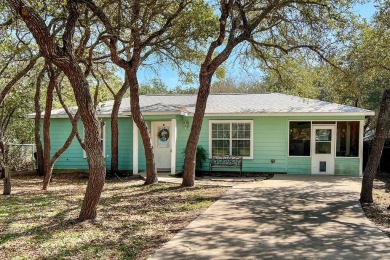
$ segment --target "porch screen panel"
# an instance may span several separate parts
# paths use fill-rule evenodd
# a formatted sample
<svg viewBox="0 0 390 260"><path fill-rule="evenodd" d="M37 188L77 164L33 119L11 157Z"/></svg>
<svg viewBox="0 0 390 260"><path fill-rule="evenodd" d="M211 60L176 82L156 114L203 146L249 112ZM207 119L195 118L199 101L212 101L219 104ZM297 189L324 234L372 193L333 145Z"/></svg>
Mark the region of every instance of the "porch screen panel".
<svg viewBox="0 0 390 260"><path fill-rule="evenodd" d="M311 122L300 121L300 122L295 121L291 121L289 125L289 156L310 156L311 128Z"/></svg>
<svg viewBox="0 0 390 260"><path fill-rule="evenodd" d="M338 157L359 157L359 128L360 122L356 121L349 121L347 122L337 122L337 132L336 155Z"/></svg>

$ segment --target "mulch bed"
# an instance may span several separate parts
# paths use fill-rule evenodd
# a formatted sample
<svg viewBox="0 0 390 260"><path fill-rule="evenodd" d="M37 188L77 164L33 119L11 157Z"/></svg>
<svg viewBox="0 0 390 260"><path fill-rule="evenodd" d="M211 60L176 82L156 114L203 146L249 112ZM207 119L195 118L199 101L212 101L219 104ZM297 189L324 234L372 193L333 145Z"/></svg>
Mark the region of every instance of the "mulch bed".
<svg viewBox="0 0 390 260"><path fill-rule="evenodd" d="M273 178L274 174L275 173L263 172L242 172L242 174L240 177L240 173L236 171L211 171L213 172L207 171L198 171L196 172L196 176L197 178L208 177L217 177L238 178L242 178L246 177L251 178L260 177L264 177L265 179L269 179ZM178 177L182 177L182 172L175 175Z"/></svg>

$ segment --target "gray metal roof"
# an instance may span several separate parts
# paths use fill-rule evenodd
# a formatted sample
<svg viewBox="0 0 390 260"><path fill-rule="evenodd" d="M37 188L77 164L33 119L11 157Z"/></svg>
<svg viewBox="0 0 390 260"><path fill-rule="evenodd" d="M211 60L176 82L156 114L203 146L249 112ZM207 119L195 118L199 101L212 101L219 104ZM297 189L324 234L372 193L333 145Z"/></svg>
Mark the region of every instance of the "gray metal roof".
<svg viewBox="0 0 390 260"><path fill-rule="evenodd" d="M269 115L267 114L283 115L287 113L293 115L301 115L309 113L320 115L330 114L335 115L374 115L374 111L334 103L311 99L276 93L271 93L267 94L211 94L207 100L206 115L226 115L235 114L239 115L250 114ZM140 97L141 111L145 114L182 114L189 115L194 114L197 95L146 95ZM110 116L114 101L106 101L99 104L97 111L100 116ZM122 102L119 113L121 115L130 115L130 105L129 98L124 98ZM60 116L66 116L64 109L52 110L52 117Z"/></svg>

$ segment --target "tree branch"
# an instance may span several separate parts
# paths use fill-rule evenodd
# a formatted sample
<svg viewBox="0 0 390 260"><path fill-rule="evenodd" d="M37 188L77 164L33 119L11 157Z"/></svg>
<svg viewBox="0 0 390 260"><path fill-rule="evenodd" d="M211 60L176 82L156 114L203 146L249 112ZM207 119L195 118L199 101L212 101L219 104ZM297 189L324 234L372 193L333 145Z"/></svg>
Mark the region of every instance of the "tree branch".
<svg viewBox="0 0 390 260"><path fill-rule="evenodd" d="M25 75L33 68L39 58L39 55L38 57L32 58L27 66L22 70L15 75L10 82L7 83L2 90L0 94L0 104L3 102L6 96L13 86Z"/></svg>
<svg viewBox="0 0 390 260"><path fill-rule="evenodd" d="M67 19L64 33L62 37L63 43L63 48L64 52L71 54L73 49L73 39L72 39L74 34L77 21L80 15L77 4L77 1L73 0L68 0L66 6L68 10L69 8L69 13Z"/></svg>

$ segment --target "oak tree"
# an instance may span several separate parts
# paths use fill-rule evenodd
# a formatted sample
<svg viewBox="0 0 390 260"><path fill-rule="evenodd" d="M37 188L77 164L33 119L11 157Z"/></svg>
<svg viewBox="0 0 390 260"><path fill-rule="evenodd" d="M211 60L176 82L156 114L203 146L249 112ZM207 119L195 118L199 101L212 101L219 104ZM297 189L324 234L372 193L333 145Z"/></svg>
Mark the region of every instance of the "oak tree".
<svg viewBox="0 0 390 260"><path fill-rule="evenodd" d="M97 214L96 209L104 185L105 173L105 164L100 145L100 123L97 117L93 102L89 88L89 84L79 63L78 62L74 47L74 38L76 24L80 15L78 1L69 0L66 5L66 9L63 10L66 16L64 23L64 29L62 34L61 41L57 41L58 38L51 35L46 24L37 11L28 1L22 0L7 0L8 4L21 19L22 19L33 36L38 46L43 57L62 71L68 78L74 92L81 119L85 128L85 147L90 171L90 175L83 203L79 217L80 220L93 219Z"/></svg>
<svg viewBox="0 0 390 260"><path fill-rule="evenodd" d="M322 58L326 58L326 48L334 38L335 34L343 32L347 27L349 15L348 9L351 1L304 1L300 0L284 1L256 1L222 0L215 4L217 8L215 12L219 14L219 30L212 35L213 40L209 45L199 71L199 89L191 132L187 144L184 173L182 186L194 186L196 150L213 76L218 68L227 60L237 46L246 43L246 47L242 46L241 50L245 50L243 54L248 54L248 58L255 57L267 63L270 57L285 54L304 49L314 52Z"/></svg>
<svg viewBox="0 0 390 260"><path fill-rule="evenodd" d="M156 1L147 0L143 1L113 1L101 4L92 0L82 0L88 7L100 20L105 29L104 40L109 49L112 62L125 71L127 83L130 87L130 103L132 118L140 132L144 148L146 161L146 177L145 184L157 183L157 172L151 139L150 130L141 112L140 105L138 71L145 61L150 60L157 61L161 59L169 60L174 62L182 60L193 60L198 54L199 45L208 37L209 28L213 25L210 21L210 9L201 1L168 1L164 0ZM122 55L123 50L127 53Z"/></svg>
<svg viewBox="0 0 390 260"><path fill-rule="evenodd" d="M376 70L380 77L385 80L387 75L387 82L390 82L388 77L390 70L390 53L388 47L390 43L390 27L389 23L390 15L390 3L387 1L382 1L380 7L376 14L374 21L374 25L372 28L368 28L363 32L360 53L364 62L363 64L366 68ZM375 130L375 135L372 148L363 174L362 187L360 197L360 201L363 203L373 203L373 183L380 161L385 140L388 136L390 129L390 89L387 84L387 88L384 90L377 119Z"/></svg>

